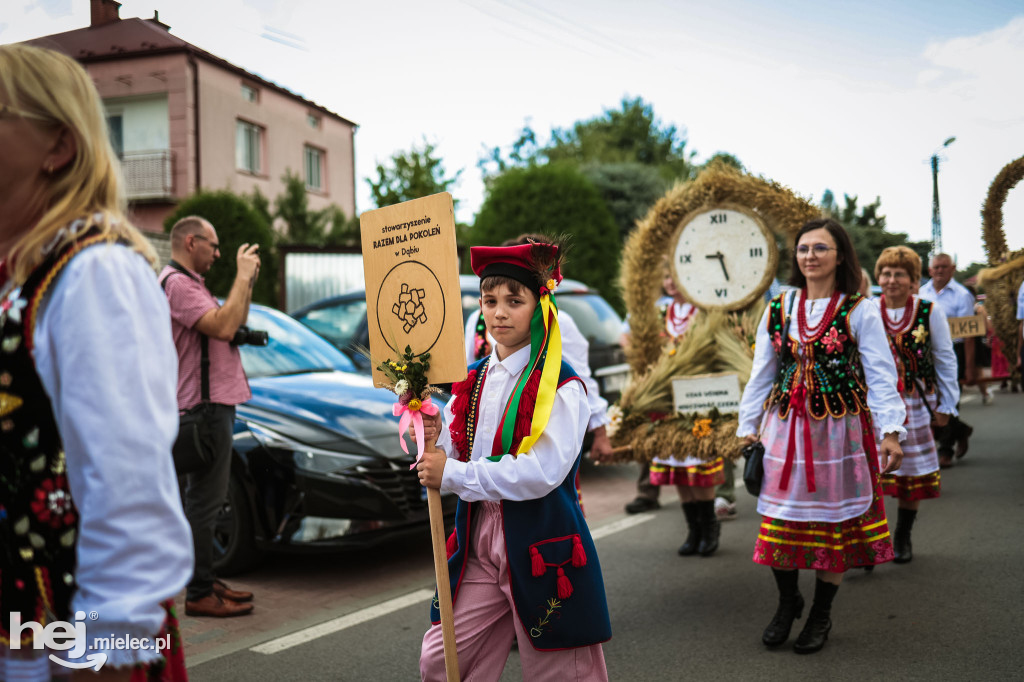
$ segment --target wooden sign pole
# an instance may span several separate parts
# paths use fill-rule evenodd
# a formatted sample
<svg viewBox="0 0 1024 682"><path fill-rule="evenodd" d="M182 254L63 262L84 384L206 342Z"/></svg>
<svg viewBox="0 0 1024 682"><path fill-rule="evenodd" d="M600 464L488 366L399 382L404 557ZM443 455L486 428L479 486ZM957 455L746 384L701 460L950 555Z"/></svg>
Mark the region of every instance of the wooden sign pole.
<svg viewBox="0 0 1024 682"><path fill-rule="evenodd" d="M425 379L432 385L460 381L466 377L463 325L453 207L451 194L443 193L364 213L360 217L367 302L367 320L375 385L397 389L397 382L389 383L380 366L387 361L400 360L408 347L414 359L409 361L413 365L429 353L429 367ZM447 681L456 682L460 680L441 495L438 489L426 488ZM425 442L424 452L436 452L434 444ZM410 397L430 401L429 393ZM396 406L396 415L404 408Z"/></svg>
<svg viewBox="0 0 1024 682"><path fill-rule="evenodd" d="M443 641L446 673L448 682L458 682L460 678L454 623L453 608L447 559L446 541L440 490L433 488L427 488L427 496L435 572ZM426 452L436 452L434 444L427 444Z"/></svg>

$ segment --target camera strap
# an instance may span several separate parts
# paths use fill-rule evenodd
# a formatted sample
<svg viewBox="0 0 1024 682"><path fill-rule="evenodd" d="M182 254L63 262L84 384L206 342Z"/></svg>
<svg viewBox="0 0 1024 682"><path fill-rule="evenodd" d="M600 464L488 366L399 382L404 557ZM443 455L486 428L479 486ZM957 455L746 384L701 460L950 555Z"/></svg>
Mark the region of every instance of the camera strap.
<svg viewBox="0 0 1024 682"><path fill-rule="evenodd" d="M208 336L197 331L200 337L201 361L200 365L201 383L201 399L202 403L210 403L210 387L209 370L210 366ZM168 278L174 274L180 273L197 282L202 283L198 279L191 274L186 268L172 259L168 265L177 272L168 273L159 283L166 293L166 282Z"/></svg>

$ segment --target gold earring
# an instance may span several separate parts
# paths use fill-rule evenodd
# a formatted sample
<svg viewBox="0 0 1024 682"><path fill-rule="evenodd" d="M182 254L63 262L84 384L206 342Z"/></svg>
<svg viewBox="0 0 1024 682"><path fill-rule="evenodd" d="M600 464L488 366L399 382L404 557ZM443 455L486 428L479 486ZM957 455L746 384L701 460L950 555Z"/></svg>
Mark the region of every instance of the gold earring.
<svg viewBox="0 0 1024 682"><path fill-rule="evenodd" d="M52 175L54 171L54 166L52 162L46 165L45 170L46 173Z"/></svg>

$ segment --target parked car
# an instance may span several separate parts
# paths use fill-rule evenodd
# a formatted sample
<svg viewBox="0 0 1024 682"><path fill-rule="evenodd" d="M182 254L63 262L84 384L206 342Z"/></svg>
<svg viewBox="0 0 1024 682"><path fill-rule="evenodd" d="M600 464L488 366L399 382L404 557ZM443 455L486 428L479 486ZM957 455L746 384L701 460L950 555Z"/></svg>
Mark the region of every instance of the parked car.
<svg viewBox="0 0 1024 682"><path fill-rule="evenodd" d="M615 310L594 290L575 280L564 279L558 288L556 297L559 308L569 313L589 343L589 361L592 372L600 386L602 395L611 403L616 401L629 376L629 369L620 342L622 322ZM291 313L298 320L328 340L349 357L352 362L366 372L370 372L370 363L358 349L368 347L369 341L364 290L360 289L312 303ZM459 280L462 293L463 323L479 306L479 278L471 275L462 275Z"/></svg>
<svg viewBox="0 0 1024 682"><path fill-rule="evenodd" d="M373 387L370 377L358 370L344 354L289 316L261 305L252 305L247 324L251 329L269 332L267 346L240 345L242 361L253 394L251 400L238 406L234 428L233 456L228 497L215 525L216 569L225 576L246 570L267 550L306 550L368 545L420 524L425 528L428 517L425 490L410 467L413 457L404 453L398 442L397 420L392 415L393 394ZM446 513L453 513L456 499L452 495L443 496Z"/></svg>

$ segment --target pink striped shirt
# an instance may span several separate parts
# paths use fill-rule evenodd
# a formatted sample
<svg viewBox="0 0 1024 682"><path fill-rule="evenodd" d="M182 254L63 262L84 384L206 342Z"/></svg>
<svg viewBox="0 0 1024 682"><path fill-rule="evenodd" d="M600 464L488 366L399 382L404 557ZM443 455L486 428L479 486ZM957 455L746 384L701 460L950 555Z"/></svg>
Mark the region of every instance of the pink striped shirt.
<svg viewBox="0 0 1024 682"><path fill-rule="evenodd" d="M167 265L159 276L161 282L167 277L165 292L170 306L172 333L178 356L178 377L177 398L179 410L185 410L201 403L201 358L200 333L193 327L206 313L220 307L216 300L207 289L201 276L189 270L196 279L192 279ZM245 402L252 397L242 365L238 348L225 341L209 338L210 376L210 402L227 405L235 405Z"/></svg>

